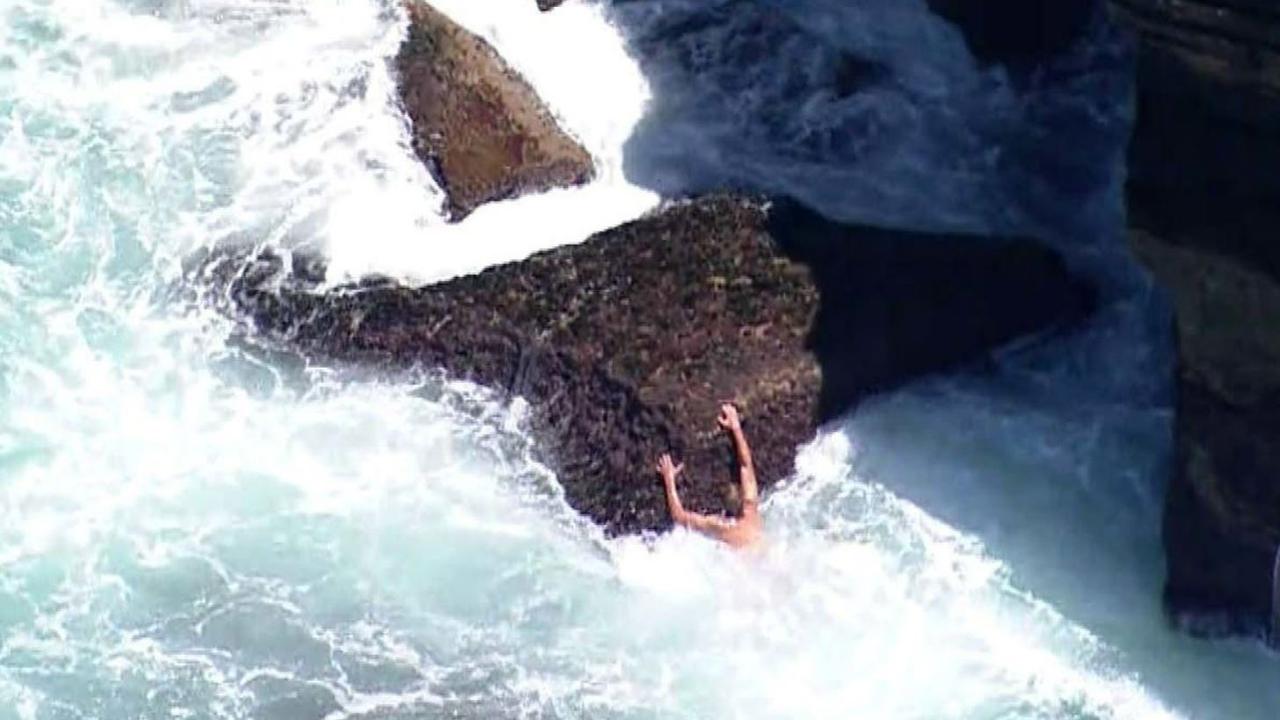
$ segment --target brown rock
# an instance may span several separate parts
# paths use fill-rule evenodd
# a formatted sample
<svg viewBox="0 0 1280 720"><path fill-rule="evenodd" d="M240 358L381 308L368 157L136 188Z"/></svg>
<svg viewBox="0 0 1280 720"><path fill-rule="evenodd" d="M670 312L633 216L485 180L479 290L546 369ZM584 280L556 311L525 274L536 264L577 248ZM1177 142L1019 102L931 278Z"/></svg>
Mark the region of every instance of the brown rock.
<svg viewBox="0 0 1280 720"><path fill-rule="evenodd" d="M1175 468L1166 507L1165 529L1168 575L1165 600L1172 615L1189 628L1201 632L1255 632L1270 612L1272 563L1280 537L1280 363L1280 277L1221 250L1231 244L1230 236L1250 238L1252 222L1232 221L1210 203L1186 204L1181 212L1166 207L1150 218L1140 202L1133 214L1131 240L1138 255L1170 292L1175 304L1179 357ZM1219 249L1207 248L1205 239L1216 239Z"/></svg>
<svg viewBox="0 0 1280 720"><path fill-rule="evenodd" d="M1175 302L1181 377L1233 406L1243 408L1261 405L1280 395L1280 279L1236 258L1209 252L1200 247L1169 242L1166 238L1182 236L1179 230L1167 230L1163 238L1138 225L1131 234L1131 242L1139 257L1172 293ZM1141 223L1142 217L1137 215L1134 222Z"/></svg>
<svg viewBox="0 0 1280 720"><path fill-rule="evenodd" d="M215 281L228 284L233 309L248 316L260 337L292 346L312 357L389 369L436 367L530 401L533 429L572 506L616 534L664 528L670 522L652 464L661 452L672 451L687 463L686 503L706 512L724 511L733 466L729 448L713 421L720 401L731 399L741 406L764 488L791 474L796 447L812 438L819 423L847 410L865 396L918 376L982 357L987 349L1029 332L1077 317L1088 308L1088 294L1072 281L1055 254L1031 242L913 234L829 223L797 207L779 205L768 211L758 202L725 195L678 204L649 217L597 235L586 242L433 286L415 289L380 280L320 293L300 274L282 280L279 257L207 264Z"/></svg>
<svg viewBox="0 0 1280 720"><path fill-rule="evenodd" d="M595 172L591 155L560 127L533 90L484 40L470 33L421 0L408 0L409 32L397 58L400 94L412 126L413 146L447 196L447 210L452 221L460 220L481 204L533 192L586 183Z"/></svg>
<svg viewBox="0 0 1280 720"><path fill-rule="evenodd" d="M1175 300L1179 364L1175 472L1170 484L1164 531L1168 571L1164 600L1171 615L1193 631L1258 633L1271 612L1273 563L1280 540L1280 172L1280 8L1270 1L1168 2L1161 0L1109 0L1114 16L1139 30L1137 108L1128 187L1132 246Z"/></svg>

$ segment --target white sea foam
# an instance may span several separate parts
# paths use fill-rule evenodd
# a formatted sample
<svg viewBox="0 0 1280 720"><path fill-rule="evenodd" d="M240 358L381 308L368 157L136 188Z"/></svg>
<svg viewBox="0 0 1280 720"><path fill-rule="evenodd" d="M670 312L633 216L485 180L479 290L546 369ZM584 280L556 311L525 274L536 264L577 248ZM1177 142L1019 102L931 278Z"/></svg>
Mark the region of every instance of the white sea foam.
<svg viewBox="0 0 1280 720"><path fill-rule="evenodd" d="M414 203L412 187L422 183L418 176L405 186L356 186L333 207L330 230L331 272L340 277L376 272L418 280L429 280L476 271L482 267L527 256L539 250L580 241L595 233L634 218L655 206L659 196L628 181L623 172L623 148L645 111L650 90L635 61L627 54L616 29L608 23L600 5L573 2L552 13L540 13L534 3L517 0L489 0L481 4L464 0L441 0L432 4L497 48L508 63L533 84L563 126L592 153L598 177L585 187L554 190L513 201L485 204L460 224L448 224L433 215L413 225L382 226Z"/></svg>
<svg viewBox="0 0 1280 720"><path fill-rule="evenodd" d="M766 501L764 512L772 538L763 556L745 558L681 531L649 547L635 540L619 541L615 552L621 580L636 593L629 610L646 636L661 635L663 623L691 636L657 654L662 677L730 692L709 691L704 711L746 717L844 717L854 707L859 717L1090 717L1179 718L1151 697L1135 679L1110 669L1114 661L1104 643L1012 584L1009 570L986 553L981 543L948 527L884 489L849 476L847 435L838 432L825 435L801 455L801 471L790 487Z"/></svg>
<svg viewBox="0 0 1280 720"><path fill-rule="evenodd" d="M432 380L369 383L245 351L228 341L228 323L168 298L179 260L193 247L227 239L329 248L339 273L374 270L426 280L521 254L644 210L654 198L626 184L618 153L648 94L604 11L624 8L571 2L551 15L536 15L532 0L440 3L500 49L601 161L601 180L591 187L497 204L452 227L438 221L439 196L409 149L386 66L404 31L398 4L371 0L9 0L0 34L0 680L0 718L85 717L624 717L1271 718L1275 676L1253 647L1191 644L1157 622L1158 541L1146 468L1159 462L1161 418L1135 406L1086 408L1009 388L950 382L897 395L824 432L800 455L797 475L765 503L771 548L763 559L743 559L688 533L608 541L570 512L525 431L527 407L499 402L481 388ZM573 66L589 56L600 78Z"/></svg>

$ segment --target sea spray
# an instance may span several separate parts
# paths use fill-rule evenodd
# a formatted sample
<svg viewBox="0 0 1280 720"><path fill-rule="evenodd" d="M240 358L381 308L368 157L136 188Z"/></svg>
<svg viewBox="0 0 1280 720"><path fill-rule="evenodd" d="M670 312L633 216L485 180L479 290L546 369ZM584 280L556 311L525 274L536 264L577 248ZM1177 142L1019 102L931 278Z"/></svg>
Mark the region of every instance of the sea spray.
<svg viewBox="0 0 1280 720"><path fill-rule="evenodd" d="M450 224L435 216L404 218L405 208L419 202L422 173L415 171L397 177L390 195L384 185L353 187L331 207L327 231L331 281L373 272L418 282L437 280L478 270L489 265L522 258L542 249L584 240L592 234L632 219L657 205L659 197L653 190L636 185L624 172L624 147L646 112L651 91L635 60L627 54L618 30L608 22L604 6L591 2L570 3L551 13L540 13L535 3L518 0L488 0L482 4L464 0L437 0L433 5L501 50L504 60L529 80L560 122L593 155L597 178L584 187L560 189L528 196L516 202L491 203L476 210L465 223ZM369 223L394 223L395 233L369 232Z"/></svg>
<svg viewBox="0 0 1280 720"><path fill-rule="evenodd" d="M404 30L398 1L302 0L9 0L0 30L0 621L0 716L259 718L477 717L1134 718L1273 718L1276 668L1258 653L1180 638L1158 622L1158 490L1149 471L1162 454L1160 412L1122 394L1082 407L1059 366L985 380L945 378L871 404L800 452L798 473L764 503L773 550L757 565L686 533L607 541L565 507L522 424L520 407L432 374L377 382L244 348L221 317L166 293L189 250L215 240L327 247L349 268L431 279L580 233L570 195L494 205L520 222L445 242L437 194L409 149L388 66ZM507 14L533 24L532 0L440 4L491 39L537 85L547 82L514 46ZM602 12L695 3L570 3L549 15L592 20L524 36L559 47L625 40ZM892 10L896 24L841 25L821 2L786 5L839 32L892 44L926 16L920 3L845 3L855 11ZM548 100L582 138L571 103L547 87ZM1119 325L1113 354L1146 351ZM929 43L894 49L930 62ZM901 198L921 187L885 187ZM610 33L576 37L569 27Z"/></svg>

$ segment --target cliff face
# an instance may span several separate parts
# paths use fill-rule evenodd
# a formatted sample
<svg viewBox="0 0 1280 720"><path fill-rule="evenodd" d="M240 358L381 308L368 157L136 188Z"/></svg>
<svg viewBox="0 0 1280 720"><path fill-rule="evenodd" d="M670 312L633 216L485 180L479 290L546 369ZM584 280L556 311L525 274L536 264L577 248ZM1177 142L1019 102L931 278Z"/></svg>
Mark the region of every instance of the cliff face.
<svg viewBox="0 0 1280 720"><path fill-rule="evenodd" d="M1198 632L1257 632L1271 612L1272 571L1280 534L1280 4L1267 0L1109 0L1112 14L1138 31L1137 105L1128 190L1132 245L1175 301L1179 362L1175 472L1169 490L1164 527L1168 566L1165 605L1175 619Z"/></svg>
<svg viewBox="0 0 1280 720"><path fill-rule="evenodd" d="M703 512L724 512L733 456L713 420L720 401L739 403L764 488L790 475L796 448L812 438L819 423L846 410L863 397L921 375L983 357L985 351L1024 334L1073 320L1089 309L1089 293L1074 282L1054 253L1029 241L914 234L834 224L797 207L719 195L680 204L573 245L434 286L418 289L378 280L321 292L313 265L295 260L289 272L279 256L216 256L203 265L200 280L249 324L257 340L291 348L318 360L392 372L433 367L530 401L532 430L573 507L615 534L665 528L669 521L653 465L659 453L671 451L687 464L686 504Z"/></svg>

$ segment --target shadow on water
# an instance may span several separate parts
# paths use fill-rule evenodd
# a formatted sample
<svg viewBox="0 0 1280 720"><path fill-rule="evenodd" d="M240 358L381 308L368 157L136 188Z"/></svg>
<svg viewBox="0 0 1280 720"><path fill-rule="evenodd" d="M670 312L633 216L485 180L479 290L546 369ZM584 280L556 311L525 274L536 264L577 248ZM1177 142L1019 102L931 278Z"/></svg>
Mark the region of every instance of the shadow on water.
<svg viewBox="0 0 1280 720"><path fill-rule="evenodd" d="M798 203L784 200L774 202L769 221L771 235L782 245L788 256L808 266L820 299L805 343L820 365L822 380L817 410L820 423L837 421L873 394L899 387L902 378L915 378L942 368L954 368L1005 342L1043 330L1045 337L1091 314L1095 299L1092 287L1068 274L1058 258L1029 240L908 232L864 226L852 234Z"/></svg>
<svg viewBox="0 0 1280 720"><path fill-rule="evenodd" d="M1162 698L1194 716L1269 717L1279 698L1272 663L1254 642L1197 642L1168 630L1159 612L1163 567L1158 525L1170 452L1172 356L1167 303L1134 261L1125 244L1124 161L1131 124L1133 51L1127 35L1107 23L1099 3L965 2L958 0L614 0L605 6L646 76L652 95L646 114L624 148L627 180L669 196L731 188L791 197L833 219L904 229L1035 236L1062 252L1070 265L1101 287L1100 307L1090 325L1058 343L1001 353L996 374L934 379L870 403L842 424L864 451L856 468L947 523L975 535L1013 570L1014 579L1119 650L1132 670ZM837 339L846 352L866 351L866 337ZM853 274L845 284L877 280Z"/></svg>

